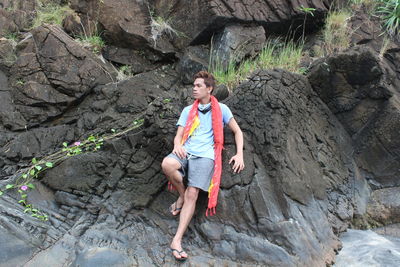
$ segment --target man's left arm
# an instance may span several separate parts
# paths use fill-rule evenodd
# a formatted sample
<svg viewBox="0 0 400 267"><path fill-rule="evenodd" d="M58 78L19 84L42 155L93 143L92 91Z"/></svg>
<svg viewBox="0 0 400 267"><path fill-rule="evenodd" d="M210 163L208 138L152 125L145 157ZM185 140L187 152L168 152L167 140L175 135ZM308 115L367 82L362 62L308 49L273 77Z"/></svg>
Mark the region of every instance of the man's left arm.
<svg viewBox="0 0 400 267"><path fill-rule="evenodd" d="M244 169L245 165L244 166L243 153L243 134L239 126L234 118L229 119L228 127L231 129L234 134L236 146L236 155L235 155L229 160L229 164L231 164L231 162L234 162L234 165L232 167L234 173L238 173Z"/></svg>

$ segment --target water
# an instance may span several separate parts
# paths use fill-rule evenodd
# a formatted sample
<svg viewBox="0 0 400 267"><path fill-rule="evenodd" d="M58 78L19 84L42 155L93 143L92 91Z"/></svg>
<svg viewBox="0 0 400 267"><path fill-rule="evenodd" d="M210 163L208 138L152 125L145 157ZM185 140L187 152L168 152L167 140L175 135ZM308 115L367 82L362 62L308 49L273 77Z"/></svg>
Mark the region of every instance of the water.
<svg viewBox="0 0 400 267"><path fill-rule="evenodd" d="M370 230L355 230L349 229L346 233L342 234L340 238L343 244L343 248L336 257L336 262L335 267L400 267L400 238L398 237L380 235Z"/></svg>

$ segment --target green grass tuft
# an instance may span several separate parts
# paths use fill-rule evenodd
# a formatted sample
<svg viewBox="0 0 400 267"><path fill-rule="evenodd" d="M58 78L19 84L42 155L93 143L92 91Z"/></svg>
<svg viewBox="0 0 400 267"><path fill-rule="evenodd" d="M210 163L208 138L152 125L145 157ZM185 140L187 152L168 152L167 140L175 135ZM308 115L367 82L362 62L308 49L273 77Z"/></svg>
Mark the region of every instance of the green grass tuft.
<svg viewBox="0 0 400 267"><path fill-rule="evenodd" d="M346 10L340 10L336 11L333 11L328 14L323 32L324 45L320 52L319 56L324 56L332 53L341 51L348 48L350 45L350 38L351 34L349 26L348 27L348 22L351 16L350 12Z"/></svg>
<svg viewBox="0 0 400 267"><path fill-rule="evenodd" d="M132 77L133 77L132 69L131 66L127 65L123 65L119 67L117 71L117 77L116 77L118 81L120 81L128 79Z"/></svg>
<svg viewBox="0 0 400 267"><path fill-rule="evenodd" d="M244 80L254 71L258 69L267 69L280 68L297 73L301 73L304 71L299 66L303 50L303 45L298 45L292 42L280 43L279 40L269 40L256 58L252 59L248 59L237 65L235 64L234 55L228 63L227 67L224 68L220 60L217 58L210 57L209 70L220 84L224 84L231 90Z"/></svg>
<svg viewBox="0 0 400 267"><path fill-rule="evenodd" d="M93 53L98 54L100 53L103 48L104 48L105 44L104 40L101 38L100 34L95 34L91 36L78 36L78 37L77 41L81 43L84 47L89 49L93 51Z"/></svg>
<svg viewBox="0 0 400 267"><path fill-rule="evenodd" d="M383 22L383 26L386 31L389 35L394 36L398 35L399 31L400 19L400 0L377 0L378 3L376 9L376 13L382 18Z"/></svg>
<svg viewBox="0 0 400 267"><path fill-rule="evenodd" d="M39 26L43 24L44 23L52 24L61 25L63 20L68 14L74 12L67 6L61 6L54 4L50 3L37 8L37 11L36 18L34 19L32 27L34 28Z"/></svg>

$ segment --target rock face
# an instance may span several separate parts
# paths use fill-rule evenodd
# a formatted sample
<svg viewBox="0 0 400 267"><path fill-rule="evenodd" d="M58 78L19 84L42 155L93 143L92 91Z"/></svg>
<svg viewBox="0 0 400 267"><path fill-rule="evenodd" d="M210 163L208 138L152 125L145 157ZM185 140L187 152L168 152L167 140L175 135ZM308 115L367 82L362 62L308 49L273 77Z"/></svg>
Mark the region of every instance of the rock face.
<svg viewBox="0 0 400 267"><path fill-rule="evenodd" d="M351 147L348 135L313 91L305 78L282 71L256 72L250 80L237 89L237 94L225 101L231 107L246 135L245 157L247 169L239 175L232 175L227 162L234 151L233 135L227 131L224 159L224 168L217 216L209 218L205 217L206 196L200 198L198 210L190 227L186 245L192 256L191 261L212 264L208 257L221 258L220 263L238 262L271 266L324 265L331 262L339 243L330 226L327 189L335 191L338 184L348 183L356 166L345 158ZM146 111L146 125L141 132L128 134L126 138L112 141L103 152L86 154L68 160L45 174L42 181L52 192L45 201L42 197L37 200L53 215L49 223L33 229L41 233L36 242L47 248L25 263L30 266L58 260L57 264L68 264L89 266L102 259L118 264L145 265L140 260L147 259L147 264L163 265L171 262L172 258L156 256L167 253L169 240L174 231L177 221L169 216L168 207L175 197L165 190L165 178L160 171L160 162L171 148L171 142L175 129L174 123L180 110L179 98L173 97L174 101L164 104L162 100L170 96L174 75L165 78L165 89L151 88L157 78L157 73L152 73L154 80L147 85L142 100L136 99L130 104L124 93L132 90L140 97L136 82L143 84L151 75L141 81L139 76L118 85L121 93L113 94L107 86L82 102L81 116L90 112L84 106L93 106L95 102L104 101L103 106L110 106L121 121L124 113L137 114ZM79 128L90 129L80 119L75 125ZM8 224L16 226L3 211L4 219ZM101 129L105 122L97 121L97 130ZM76 252L76 243L82 244L84 248ZM149 98L151 105L138 105ZM106 107L102 114L112 114ZM61 254L64 258L55 257Z"/></svg>
<svg viewBox="0 0 400 267"><path fill-rule="evenodd" d="M227 69L230 61L234 64L238 64L245 58L251 58L256 56L262 49L266 40L264 28L262 26L254 27L246 27L234 25L235 26L227 26L221 33L214 36L213 43L213 51L211 51L214 61L219 63L223 69Z"/></svg>
<svg viewBox="0 0 400 267"><path fill-rule="evenodd" d="M81 21L88 21L87 16L94 21L98 21L107 41L117 46L139 49L145 48L167 54L181 50L190 44L195 45L208 42L213 34L224 29L229 23L240 22L244 24L253 23L264 27L270 33L280 33L289 29L292 23L294 28L302 24L305 14L299 7L315 8L313 23L307 21L307 29L314 30L322 25L322 20L332 2L331 0L317 1L302 0L292 3L281 1L256 2L247 0L237 1L222 1L218 0L206 1L176 1L152 0L147 3L143 1L131 1L123 0L113 1L109 0L99 1L95 0L85 1L73 0L70 7L81 15Z"/></svg>
<svg viewBox="0 0 400 267"><path fill-rule="evenodd" d="M319 19L326 13L331 1L269 1L265 2L239 1L148 1L153 10L149 10L144 1L73 1L70 6L82 17L87 15L92 23L97 22L106 32L108 47L103 51L104 57L117 64L130 65L134 74L131 78L116 83L115 68L82 47L57 26L43 25L31 31L15 48L15 61L7 65L0 61L0 189L19 178L18 170L28 167L33 157L42 158L60 149L63 142L71 143L84 140L90 135L109 135L143 121L143 125L106 142L101 150L71 157L46 172L35 182L36 190L29 191L28 200L49 215L49 221L42 222L25 213L15 194L8 191L0 198L1 259L0 266L172 266L176 264L170 253L169 244L178 224L177 218L170 215L168 208L177 196L166 190L166 179L160 168L161 161L171 150L176 128L175 124L183 107L191 103L190 75L206 67L209 48L201 44L210 41L212 35L227 36L251 25L256 33L244 36L256 44L244 54L251 56L263 39L260 35L279 32L302 20L304 15L299 10L300 6L316 8L314 26L318 27ZM315 62L307 77L282 70L258 70L228 96L222 88L218 95L231 109L245 135L245 170L239 174L233 174L227 162L235 152L234 135L227 129L225 133L224 167L216 216L205 217L207 194L200 194L196 212L183 241L183 246L190 256L186 266L325 266L333 263L337 251L341 246L336 234L346 230L355 218L381 225L398 222L398 200L392 197L399 189L399 98L398 49L391 49L379 55L374 42L370 42L373 49L361 46ZM165 19L181 36L164 32L155 39L150 24L161 21L157 16ZM0 56L4 58L2 47L10 47L9 41L0 39ZM238 42L224 52L228 54L237 49ZM177 58L166 56L174 53Z"/></svg>
<svg viewBox="0 0 400 267"><path fill-rule="evenodd" d="M392 153L399 147L398 132L400 128L400 112L398 84L397 76L386 59L380 59L372 50L364 48L357 49L329 58L323 63L316 66L310 73L310 81L321 98L337 116L353 139L355 146L355 157L366 176L375 181L375 187L399 186L399 169L400 157ZM396 56L396 52L391 52Z"/></svg>
<svg viewBox="0 0 400 267"><path fill-rule="evenodd" d="M0 37L6 36L28 28L34 17L34 10L37 3L33 0L0 0Z"/></svg>
<svg viewBox="0 0 400 267"><path fill-rule="evenodd" d="M10 92L17 109L26 122L21 122L18 124L24 124L28 127L42 123L63 113L74 101L78 101L97 86L103 85L112 81L115 76L111 68L96 58L88 51L84 49L57 26L42 26L32 31L32 35L19 44L18 59L10 70L11 75L10 82L15 88Z"/></svg>

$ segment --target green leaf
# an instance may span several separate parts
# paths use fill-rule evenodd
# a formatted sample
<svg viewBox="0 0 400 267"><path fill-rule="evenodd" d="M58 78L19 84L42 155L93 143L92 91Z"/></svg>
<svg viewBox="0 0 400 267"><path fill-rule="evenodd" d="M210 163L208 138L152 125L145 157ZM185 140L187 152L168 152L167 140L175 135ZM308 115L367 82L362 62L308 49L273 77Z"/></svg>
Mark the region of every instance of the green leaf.
<svg viewBox="0 0 400 267"><path fill-rule="evenodd" d="M25 200L22 199L17 202L19 203L25 203Z"/></svg>
<svg viewBox="0 0 400 267"><path fill-rule="evenodd" d="M12 184L7 184L6 187L6 189L10 189L14 187L14 185Z"/></svg>
<svg viewBox="0 0 400 267"><path fill-rule="evenodd" d="M38 163L37 162L36 158L32 158L32 163L34 164Z"/></svg>
<svg viewBox="0 0 400 267"><path fill-rule="evenodd" d="M39 171L43 168L39 165L38 165L34 167Z"/></svg>
<svg viewBox="0 0 400 267"><path fill-rule="evenodd" d="M35 187L34 184L30 183L26 185L28 186L28 187L32 189L36 188Z"/></svg>
<svg viewBox="0 0 400 267"><path fill-rule="evenodd" d="M55 165L51 162L46 162L45 165L47 167L51 168Z"/></svg>
<svg viewBox="0 0 400 267"><path fill-rule="evenodd" d="M114 133L117 131L115 129L111 129L111 132Z"/></svg>
<svg viewBox="0 0 400 267"><path fill-rule="evenodd" d="M35 213L39 211L36 209L32 209L32 212L36 212Z"/></svg>
<svg viewBox="0 0 400 267"><path fill-rule="evenodd" d="M22 178L26 179L28 176L26 173L22 175Z"/></svg>
<svg viewBox="0 0 400 267"><path fill-rule="evenodd" d="M68 143L67 142L63 142L63 144L61 144L65 147L68 147Z"/></svg>
<svg viewBox="0 0 400 267"><path fill-rule="evenodd" d="M91 142L94 142L96 140L95 136L91 135L92 136L89 136L87 140Z"/></svg>
<svg viewBox="0 0 400 267"><path fill-rule="evenodd" d="M23 198L23 199L27 197L27 194L23 194L22 193L21 198Z"/></svg>
<svg viewBox="0 0 400 267"><path fill-rule="evenodd" d="M35 169L31 169L29 173L31 176L34 176L36 172Z"/></svg>
<svg viewBox="0 0 400 267"><path fill-rule="evenodd" d="M24 211L24 213L28 213L26 212L31 211L31 208L26 208Z"/></svg>
<svg viewBox="0 0 400 267"><path fill-rule="evenodd" d="M3 194L3 191L0 191L0 196L4 195Z"/></svg>

